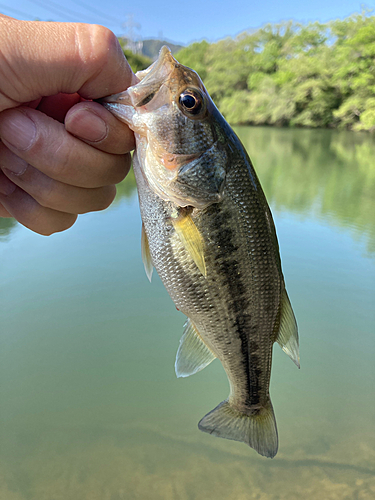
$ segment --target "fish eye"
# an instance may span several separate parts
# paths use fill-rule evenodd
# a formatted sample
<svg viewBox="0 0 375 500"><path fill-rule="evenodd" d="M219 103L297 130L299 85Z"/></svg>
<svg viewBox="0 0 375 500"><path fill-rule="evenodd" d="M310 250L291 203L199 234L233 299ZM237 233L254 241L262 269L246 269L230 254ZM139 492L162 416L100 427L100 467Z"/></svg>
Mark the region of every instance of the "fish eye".
<svg viewBox="0 0 375 500"><path fill-rule="evenodd" d="M179 104L182 111L186 112L191 115L196 115L200 113L204 107L204 103L203 96L197 90L187 89L181 93L179 97Z"/></svg>

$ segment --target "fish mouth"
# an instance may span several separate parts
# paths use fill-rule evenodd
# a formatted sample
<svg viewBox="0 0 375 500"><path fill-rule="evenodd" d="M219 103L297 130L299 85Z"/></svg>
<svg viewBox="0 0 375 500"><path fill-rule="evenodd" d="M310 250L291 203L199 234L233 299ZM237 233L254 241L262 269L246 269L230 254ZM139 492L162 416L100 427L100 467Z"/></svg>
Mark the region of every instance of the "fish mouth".
<svg viewBox="0 0 375 500"><path fill-rule="evenodd" d="M96 100L100 103L120 104L137 108L144 107L170 78L173 71L181 67L180 63L174 58L170 50L167 46L163 46L160 51L158 58L154 63L145 70L142 70L136 73L137 84L131 86L125 91Z"/></svg>
<svg viewBox="0 0 375 500"><path fill-rule="evenodd" d="M138 82L122 92L99 99L98 102L105 104L112 104L131 106L141 112L154 110L165 104L173 101L177 103L180 95L183 90L187 88L196 88L206 95L206 91L198 75L192 70L179 63L173 56L170 50L167 46L163 46L160 51L158 59L147 69L137 72L135 76Z"/></svg>
<svg viewBox="0 0 375 500"><path fill-rule="evenodd" d="M129 95L128 90L119 93L110 95L102 98L96 99L95 101L100 103L102 104L104 103L117 104L132 105L130 101L129 100Z"/></svg>

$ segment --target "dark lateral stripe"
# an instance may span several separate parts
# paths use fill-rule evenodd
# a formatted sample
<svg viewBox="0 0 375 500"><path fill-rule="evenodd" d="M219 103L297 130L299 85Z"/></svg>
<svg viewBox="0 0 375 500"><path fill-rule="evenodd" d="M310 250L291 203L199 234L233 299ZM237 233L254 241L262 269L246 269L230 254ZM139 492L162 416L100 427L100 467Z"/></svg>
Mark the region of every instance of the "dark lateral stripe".
<svg viewBox="0 0 375 500"><path fill-rule="evenodd" d="M217 233L220 244L220 252L215 259L216 272L223 277L222 286L227 287L229 300L228 307L234 320L233 327L239 336L241 343L242 360L245 365L246 381L246 391L248 395L248 400L246 403L250 405L255 405L260 403L260 377L262 372L261 368L260 359L258 354L259 348L258 344L250 339L255 337L256 329L251 323L251 315L245 312L249 304L249 300L247 296L247 289L243 281L242 275L238 275L239 263L236 258L238 248L235 244L235 234L231 226L231 216L229 212L223 210L220 203L209 208L215 213L211 219L210 230Z"/></svg>

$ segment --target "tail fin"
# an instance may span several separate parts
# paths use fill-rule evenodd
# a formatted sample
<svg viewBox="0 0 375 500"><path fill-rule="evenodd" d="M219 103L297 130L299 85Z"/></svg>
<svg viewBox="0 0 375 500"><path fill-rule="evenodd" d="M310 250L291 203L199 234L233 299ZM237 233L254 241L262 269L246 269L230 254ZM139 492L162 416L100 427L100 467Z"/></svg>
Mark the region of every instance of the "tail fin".
<svg viewBox="0 0 375 500"><path fill-rule="evenodd" d="M213 410L200 420L198 425L199 429L215 436L243 442L247 444L254 449L261 455L272 458L276 455L278 448L278 437L275 417L272 405L270 399L264 407L251 410L247 413L234 409L226 399Z"/></svg>

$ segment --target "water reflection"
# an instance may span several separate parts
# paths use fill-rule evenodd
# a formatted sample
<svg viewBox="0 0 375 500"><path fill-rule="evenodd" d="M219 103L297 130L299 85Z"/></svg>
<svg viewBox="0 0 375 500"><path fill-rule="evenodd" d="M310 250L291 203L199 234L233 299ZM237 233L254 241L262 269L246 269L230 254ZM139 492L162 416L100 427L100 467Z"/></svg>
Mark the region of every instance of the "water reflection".
<svg viewBox="0 0 375 500"><path fill-rule="evenodd" d="M17 223L14 219L10 218L1 218L0 216L0 241L3 240L7 239L8 236L17 225Z"/></svg>
<svg viewBox="0 0 375 500"><path fill-rule="evenodd" d="M133 169L131 169L124 181L123 181L117 185L117 191L115 201L115 203L119 203L122 200L130 200L134 195L136 191L136 183L134 174Z"/></svg>
<svg viewBox="0 0 375 500"><path fill-rule="evenodd" d="M304 216L308 215L324 219L334 226L344 228L350 232L355 239L365 237L368 253L375 253L375 142L373 136L366 134L325 130L282 129L259 127L236 127L236 131L250 155L273 211L287 211ZM134 174L131 170L126 179L118 185L115 203L133 198L136 188ZM0 238L7 236L17 224L11 219L0 219Z"/></svg>
<svg viewBox="0 0 375 500"><path fill-rule="evenodd" d="M338 132L260 128L237 129L250 153L275 214L287 286L299 324L301 339L301 371L275 345L271 389L279 429L280 449L274 461L264 459L243 444L215 438L197 431L197 421L228 395L228 381L219 361L188 379L175 379L174 360L184 319L175 309L157 275L149 285L140 258L140 220L133 173L119 186L116 201L107 211L83 215L70 230L44 239L7 219L2 219L0 310L0 498L6 500L291 500L369 500L375 495L375 460L374 339L375 265L363 252L373 250L374 186L374 147L371 136Z"/></svg>
<svg viewBox="0 0 375 500"><path fill-rule="evenodd" d="M334 226L348 229L355 238L365 237L368 251L375 253L375 141L372 135L324 130L299 130L264 128L237 127L236 131L247 149L254 163L269 202L274 211L288 211L304 216L309 215L324 219Z"/></svg>

